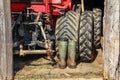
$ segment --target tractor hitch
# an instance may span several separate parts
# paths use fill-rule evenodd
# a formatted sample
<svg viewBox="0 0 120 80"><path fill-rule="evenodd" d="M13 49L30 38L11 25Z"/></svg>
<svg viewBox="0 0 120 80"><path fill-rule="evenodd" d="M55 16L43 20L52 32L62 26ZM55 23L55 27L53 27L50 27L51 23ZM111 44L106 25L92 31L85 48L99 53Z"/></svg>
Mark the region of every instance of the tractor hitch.
<svg viewBox="0 0 120 80"><path fill-rule="evenodd" d="M24 50L22 45L20 45L20 56L24 56L28 54L47 54L48 56L52 56L54 52L55 51L50 49L42 50Z"/></svg>

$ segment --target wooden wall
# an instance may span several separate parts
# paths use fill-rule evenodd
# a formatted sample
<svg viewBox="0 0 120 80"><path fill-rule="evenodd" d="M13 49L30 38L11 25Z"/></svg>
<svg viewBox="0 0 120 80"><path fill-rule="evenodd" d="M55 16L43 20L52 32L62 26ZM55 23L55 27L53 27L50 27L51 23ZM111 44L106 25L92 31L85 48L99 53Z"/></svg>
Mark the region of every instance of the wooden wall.
<svg viewBox="0 0 120 80"><path fill-rule="evenodd" d="M103 36L104 34L104 46L103 51L104 67L104 77L109 80L118 80L118 78L120 75L119 73L118 75L118 70L119 66L118 62L120 62L119 58L120 56L120 32L119 34L120 29L119 27L120 23L119 18L120 20L120 14L119 7L120 9L119 5L120 6L119 0L105 0L105 4L104 7L105 5L104 14L104 25L103 29L104 33Z"/></svg>
<svg viewBox="0 0 120 80"><path fill-rule="evenodd" d="M0 0L0 80L11 80L13 76L13 65L12 61L13 63L12 58L13 60L12 55L13 57L12 52L12 39L11 24L11 17L10 4L10 0Z"/></svg>

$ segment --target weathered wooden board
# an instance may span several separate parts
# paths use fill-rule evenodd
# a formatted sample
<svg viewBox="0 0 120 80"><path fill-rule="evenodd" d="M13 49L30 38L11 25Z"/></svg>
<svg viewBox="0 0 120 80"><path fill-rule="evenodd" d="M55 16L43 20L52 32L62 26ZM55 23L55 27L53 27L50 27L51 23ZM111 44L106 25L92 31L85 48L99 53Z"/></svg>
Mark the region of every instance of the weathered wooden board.
<svg viewBox="0 0 120 80"><path fill-rule="evenodd" d="M119 74L118 76L115 74L118 74L118 67L119 67L118 65L120 53L120 49L118 48L120 48L119 43L120 45L119 26L119 18L120 20L119 15L120 17L119 7L120 3L119 5L119 0L105 0L105 4L104 17L104 25L103 29L104 33L103 32L104 36L104 46L103 51L104 67L104 77L110 80L118 80L118 78Z"/></svg>
<svg viewBox="0 0 120 80"><path fill-rule="evenodd" d="M12 39L11 24L11 17L10 4L10 0L1 0L0 3L0 80L11 80L13 76L13 63L11 62L13 62L12 58L13 60L12 55L13 57L12 52Z"/></svg>

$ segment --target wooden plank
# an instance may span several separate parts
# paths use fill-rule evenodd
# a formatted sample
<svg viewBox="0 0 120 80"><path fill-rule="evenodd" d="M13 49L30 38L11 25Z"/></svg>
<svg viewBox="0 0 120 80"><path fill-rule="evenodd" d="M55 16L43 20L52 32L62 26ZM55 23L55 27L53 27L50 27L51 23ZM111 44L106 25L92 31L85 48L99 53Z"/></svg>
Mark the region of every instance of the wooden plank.
<svg viewBox="0 0 120 80"><path fill-rule="evenodd" d="M4 12L3 5L3 1L1 1L0 6L0 53L1 51L0 56L0 65L1 63L0 68L0 73L1 77L0 78L3 79L3 75L6 75L5 71L6 73L6 68L5 70L3 66L6 66L6 62L4 62L4 58L5 58L7 57L3 54L6 54L6 50L5 41L5 36L4 38L5 34L5 25L4 21L5 23Z"/></svg>
<svg viewBox="0 0 120 80"><path fill-rule="evenodd" d="M119 10L119 0L105 0L105 4L104 17L104 25L103 29L104 33L103 32L104 38L103 52L104 66L104 78L111 80L116 80L119 78L116 76L116 72L119 72L117 71L118 65L120 52L118 51L120 51L119 46L120 42L119 44L119 15L120 17L119 13L120 15Z"/></svg>
<svg viewBox="0 0 120 80"><path fill-rule="evenodd" d="M11 80L13 77L13 65L12 61L13 63L12 56L12 39L11 24L11 17L10 4L10 0L1 0L0 5L0 79L3 80Z"/></svg>

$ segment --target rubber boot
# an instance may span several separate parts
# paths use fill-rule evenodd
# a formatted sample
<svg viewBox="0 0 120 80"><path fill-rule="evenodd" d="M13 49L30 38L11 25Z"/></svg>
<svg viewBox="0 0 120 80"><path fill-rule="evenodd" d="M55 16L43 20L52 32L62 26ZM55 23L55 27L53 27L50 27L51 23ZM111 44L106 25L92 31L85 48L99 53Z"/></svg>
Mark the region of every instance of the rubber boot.
<svg viewBox="0 0 120 80"><path fill-rule="evenodd" d="M76 68L75 55L76 57L76 42L74 41L69 41L68 46L68 57L67 64L69 68Z"/></svg>
<svg viewBox="0 0 120 80"><path fill-rule="evenodd" d="M58 61L59 68L63 69L66 68L66 59L67 47L67 41L58 41L58 51L59 63Z"/></svg>

